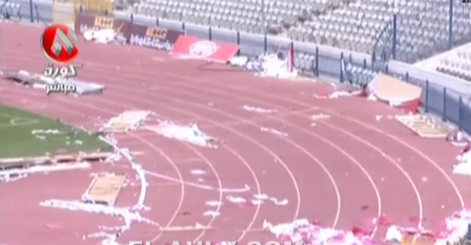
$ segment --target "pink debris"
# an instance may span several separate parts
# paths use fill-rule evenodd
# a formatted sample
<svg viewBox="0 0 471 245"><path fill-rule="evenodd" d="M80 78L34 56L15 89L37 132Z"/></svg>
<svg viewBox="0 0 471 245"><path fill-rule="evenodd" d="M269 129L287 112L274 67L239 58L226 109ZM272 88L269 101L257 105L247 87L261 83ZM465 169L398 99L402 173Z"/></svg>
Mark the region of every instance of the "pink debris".
<svg viewBox="0 0 471 245"><path fill-rule="evenodd" d="M321 225L320 221L316 220L314 220L309 223L316 226L320 226Z"/></svg>
<svg viewBox="0 0 471 245"><path fill-rule="evenodd" d="M393 222L392 222L385 217L385 215L381 215L378 219L378 225L386 225L388 226L393 224Z"/></svg>
<svg viewBox="0 0 471 245"><path fill-rule="evenodd" d="M361 210L365 210L369 209L369 205L362 205L361 208Z"/></svg>
<svg viewBox="0 0 471 245"><path fill-rule="evenodd" d="M367 231L366 233L362 228L358 227L353 227L352 230L353 235L357 237L362 237L367 235Z"/></svg>

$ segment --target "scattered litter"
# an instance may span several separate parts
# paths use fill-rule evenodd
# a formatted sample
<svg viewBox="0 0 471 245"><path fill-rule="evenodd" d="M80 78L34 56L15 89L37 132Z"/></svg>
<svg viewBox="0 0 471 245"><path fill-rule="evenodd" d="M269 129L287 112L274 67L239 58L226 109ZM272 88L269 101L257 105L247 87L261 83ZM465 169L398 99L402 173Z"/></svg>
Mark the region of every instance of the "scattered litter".
<svg viewBox="0 0 471 245"><path fill-rule="evenodd" d="M198 223L197 223L193 226L176 226L164 227L160 227L159 231L166 231L164 232L173 231L177 232L180 231L197 231L214 229L214 227L202 225Z"/></svg>
<svg viewBox="0 0 471 245"><path fill-rule="evenodd" d="M45 140L46 138L46 136L42 135L35 135L35 138L42 140Z"/></svg>
<svg viewBox="0 0 471 245"><path fill-rule="evenodd" d="M120 29L122 28L119 28L115 30L111 29L103 29L97 30L95 29L87 30L83 32L83 36L86 41L94 41L95 43L106 44L113 42L117 44L121 44L125 43L126 38L124 38L121 33L120 35L121 30Z"/></svg>
<svg viewBox="0 0 471 245"><path fill-rule="evenodd" d="M361 89L356 91L336 91L329 95L328 97L332 99L333 98L348 97L361 95L362 93Z"/></svg>
<svg viewBox="0 0 471 245"><path fill-rule="evenodd" d="M205 204L212 207L221 206L223 203L219 201L207 201Z"/></svg>
<svg viewBox="0 0 471 245"><path fill-rule="evenodd" d="M246 199L242 197L238 197L229 195L229 196L226 197L227 200L233 203L241 204L242 203L246 203L247 201Z"/></svg>
<svg viewBox="0 0 471 245"><path fill-rule="evenodd" d="M457 157L458 163L454 165L453 172L455 174L465 175L466 176L471 177L471 150L469 150L465 152Z"/></svg>
<svg viewBox="0 0 471 245"><path fill-rule="evenodd" d="M372 241L367 236L361 235L354 236L354 232L348 231L337 230L329 228L324 228L318 225L310 223L308 219L298 219L290 223L272 224L265 220L263 223L263 228L280 238L286 241L295 242L302 242L306 244L337 244L360 245L364 244L363 241Z"/></svg>
<svg viewBox="0 0 471 245"><path fill-rule="evenodd" d="M79 140L75 140L74 143L78 145L82 145L83 143L83 141Z"/></svg>
<svg viewBox="0 0 471 245"><path fill-rule="evenodd" d="M216 139L207 135L199 129L197 124L185 125L177 125L176 123L168 121L161 121L158 125L148 126L145 128L165 137L178 140L187 142L196 145L203 147L218 148L217 141Z"/></svg>
<svg viewBox="0 0 471 245"><path fill-rule="evenodd" d="M279 200L279 199L272 197L269 199L276 205L283 206L288 204L288 200L286 199Z"/></svg>
<svg viewBox="0 0 471 245"><path fill-rule="evenodd" d="M221 215L221 213L217 211L207 211L203 213L203 216L209 216L216 217Z"/></svg>
<svg viewBox="0 0 471 245"><path fill-rule="evenodd" d="M246 70L255 71L255 76L266 77L273 77L285 79L296 78L298 74L297 70L293 67L293 52L288 51L285 59L283 53L263 53L255 57L249 58L245 56L237 56L230 59L230 65L244 67Z"/></svg>
<svg viewBox="0 0 471 245"><path fill-rule="evenodd" d="M326 96L327 95L323 95L313 94L313 97L319 99L336 99L342 97L347 97L358 96L362 94L363 92L360 90L356 90L358 91L335 91L332 93Z"/></svg>
<svg viewBox="0 0 471 245"><path fill-rule="evenodd" d="M134 160L128 149L123 148L119 148L115 140L111 138L107 138L100 136L101 140L112 146L117 154L111 155L113 157L108 157L105 161L110 161L118 159L121 159L121 155L131 164L131 168L137 173L137 177L140 182L140 191L138 199L135 205L129 208L116 208L112 206L105 206L97 204L83 204L86 205L95 205L86 207L91 207L102 206L108 208L107 211L110 212L118 210L120 215L125 221L125 225L121 226L115 234L105 234L104 239L101 243L103 245L115 245L117 244L116 240L121 233L129 229L132 221L136 221L150 223L150 224L158 226L155 222L142 218L138 212L140 210L149 210L149 208L144 205L147 189L148 183L145 175L141 165L137 164Z"/></svg>
<svg viewBox="0 0 471 245"><path fill-rule="evenodd" d="M377 121L381 121L383 119L393 119L396 117L389 115L386 116L382 115L376 115L375 118Z"/></svg>
<svg viewBox="0 0 471 245"><path fill-rule="evenodd" d="M244 110L258 113L262 113L266 114L275 113L277 112L277 110L267 109L258 107L254 107L246 105L244 105L243 108Z"/></svg>
<svg viewBox="0 0 471 245"><path fill-rule="evenodd" d="M98 204L85 203L78 201L67 201L63 200L51 199L52 200L47 200L40 203L40 206L47 207L69 210L74 211L80 211L119 217L125 221L125 225L121 226L121 232L130 228L132 222L146 223L154 226L158 226L158 223L155 222L146 218L141 217L139 213L131 211L127 208L123 208L111 206L107 206Z"/></svg>
<svg viewBox="0 0 471 245"><path fill-rule="evenodd" d="M108 120L103 126L101 130L107 132L125 132L129 130L133 130L137 128L151 113L150 111L134 110L128 110L130 111L125 111L119 115Z"/></svg>
<svg viewBox="0 0 471 245"><path fill-rule="evenodd" d="M329 119L330 117L331 116L326 114L320 113L319 114L315 114L311 116L311 119L314 120L318 120Z"/></svg>
<svg viewBox="0 0 471 245"><path fill-rule="evenodd" d="M275 129L263 127L260 127L260 130L264 132L268 132L274 134L278 136L286 137L290 136L286 133L282 132Z"/></svg>
<svg viewBox="0 0 471 245"><path fill-rule="evenodd" d="M422 182L427 182L428 180L428 178L426 177L422 177L421 181L422 179Z"/></svg>
<svg viewBox="0 0 471 245"><path fill-rule="evenodd" d="M448 133L448 129L444 128L441 123L432 118L428 117L424 115L396 115L395 117L398 121L417 134L421 137L428 138L446 138Z"/></svg>
<svg viewBox="0 0 471 245"><path fill-rule="evenodd" d="M459 130L453 130L446 136L446 140L452 144L456 146L463 147L465 147L471 144L471 139L463 132Z"/></svg>
<svg viewBox="0 0 471 245"><path fill-rule="evenodd" d="M413 228L401 227L396 226L392 228L390 236L395 239L399 238L398 232L400 232L401 238L407 235L419 236L428 237L433 237L436 245L443 244L457 244L467 235L469 227L471 223L471 210L464 210L454 213L445 219L444 227L438 227L442 230L426 230Z"/></svg>
<svg viewBox="0 0 471 245"><path fill-rule="evenodd" d="M250 188L248 185L244 185L244 187L242 188L219 188L207 185L192 182L184 181L180 180L180 179L161 174L160 174L156 172L152 172L144 169L144 173L148 175L160 178L166 180L174 182L179 183L198 188L206 190L210 190L215 191L229 193L242 193L246 192L250 190ZM204 179L201 180L204 181Z"/></svg>
<svg viewBox="0 0 471 245"><path fill-rule="evenodd" d="M9 182L27 177L28 174L39 173L46 173L59 171L70 170L83 169L87 169L91 167L90 162L81 162L77 163L60 164L48 165L41 165L33 166L28 168L16 169L11 169L0 171L0 181L5 182Z"/></svg>
<svg viewBox="0 0 471 245"><path fill-rule="evenodd" d="M388 228L386 233L385 240L392 243L397 244L401 243L403 238L402 234L398 227L394 225L393 225Z"/></svg>
<svg viewBox="0 0 471 245"><path fill-rule="evenodd" d="M312 124L309 126L314 127L316 126L316 123L310 123Z"/></svg>
<svg viewBox="0 0 471 245"><path fill-rule="evenodd" d="M194 170L190 170L190 173L194 175L202 175L206 174L206 171L199 169L192 169Z"/></svg>
<svg viewBox="0 0 471 245"><path fill-rule="evenodd" d="M253 200L250 202L254 205L259 205L263 204L263 200L257 199Z"/></svg>
<svg viewBox="0 0 471 245"><path fill-rule="evenodd" d="M47 130L41 129L35 129L30 132L34 135L41 134L56 134L54 135L62 134L62 132L56 129L45 129Z"/></svg>
<svg viewBox="0 0 471 245"><path fill-rule="evenodd" d="M252 195L254 196L254 198L262 200L266 200L270 197L266 194L263 194L259 193L261 194L256 194Z"/></svg>

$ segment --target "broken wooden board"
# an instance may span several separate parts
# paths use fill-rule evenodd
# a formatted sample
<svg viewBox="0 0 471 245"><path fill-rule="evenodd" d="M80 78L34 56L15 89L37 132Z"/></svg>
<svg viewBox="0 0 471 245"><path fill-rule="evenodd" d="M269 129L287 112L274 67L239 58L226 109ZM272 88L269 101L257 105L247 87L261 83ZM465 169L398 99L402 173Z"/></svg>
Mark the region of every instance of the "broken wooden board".
<svg viewBox="0 0 471 245"><path fill-rule="evenodd" d="M57 163L74 163L78 162L87 161L91 162L96 161L107 159L115 154L114 152L93 152L91 153L87 153L69 154L49 156L30 157L22 158L4 158L0 159L0 169L21 168L25 168L33 166L42 165L49 165Z"/></svg>
<svg viewBox="0 0 471 245"><path fill-rule="evenodd" d="M411 130L418 134L419 136L427 138L444 138L449 134L449 130L438 123L434 122L433 120L422 115L396 115L396 119Z"/></svg>
<svg viewBox="0 0 471 245"><path fill-rule="evenodd" d="M114 205L126 178L124 174L117 175L111 174L102 174L95 176L90 185L87 191L84 195L82 199L84 202L98 204L110 205Z"/></svg>
<svg viewBox="0 0 471 245"><path fill-rule="evenodd" d="M434 235L420 234L404 234L401 243L401 245L434 245L436 240L433 236Z"/></svg>
<svg viewBox="0 0 471 245"><path fill-rule="evenodd" d="M102 128L101 131L108 132L125 132L131 129L136 129L151 113L150 111L134 110L128 110L130 111L125 111L119 115L110 119Z"/></svg>

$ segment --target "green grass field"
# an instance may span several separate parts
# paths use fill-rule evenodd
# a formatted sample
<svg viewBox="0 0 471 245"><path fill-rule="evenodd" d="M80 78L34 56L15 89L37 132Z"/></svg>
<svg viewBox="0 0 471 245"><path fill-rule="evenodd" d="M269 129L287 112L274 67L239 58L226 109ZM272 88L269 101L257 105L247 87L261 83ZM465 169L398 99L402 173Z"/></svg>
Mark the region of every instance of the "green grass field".
<svg viewBox="0 0 471 245"><path fill-rule="evenodd" d="M67 150L67 152L89 151L101 148L107 148L107 145L98 139L98 136L89 134L66 125L56 120L8 106L0 105L0 158L43 156L49 153L53 153L60 149Z"/></svg>

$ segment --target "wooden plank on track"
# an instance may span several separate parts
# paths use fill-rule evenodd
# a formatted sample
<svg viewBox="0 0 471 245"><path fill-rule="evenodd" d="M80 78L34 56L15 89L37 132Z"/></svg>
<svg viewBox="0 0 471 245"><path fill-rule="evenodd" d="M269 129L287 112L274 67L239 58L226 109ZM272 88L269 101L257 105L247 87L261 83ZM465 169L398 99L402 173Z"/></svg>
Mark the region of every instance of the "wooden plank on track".
<svg viewBox="0 0 471 245"><path fill-rule="evenodd" d="M96 175L83 198L83 202L88 202L100 204L110 205L114 205L118 197L120 191L123 185L126 178L124 174L117 175L107 174Z"/></svg>

